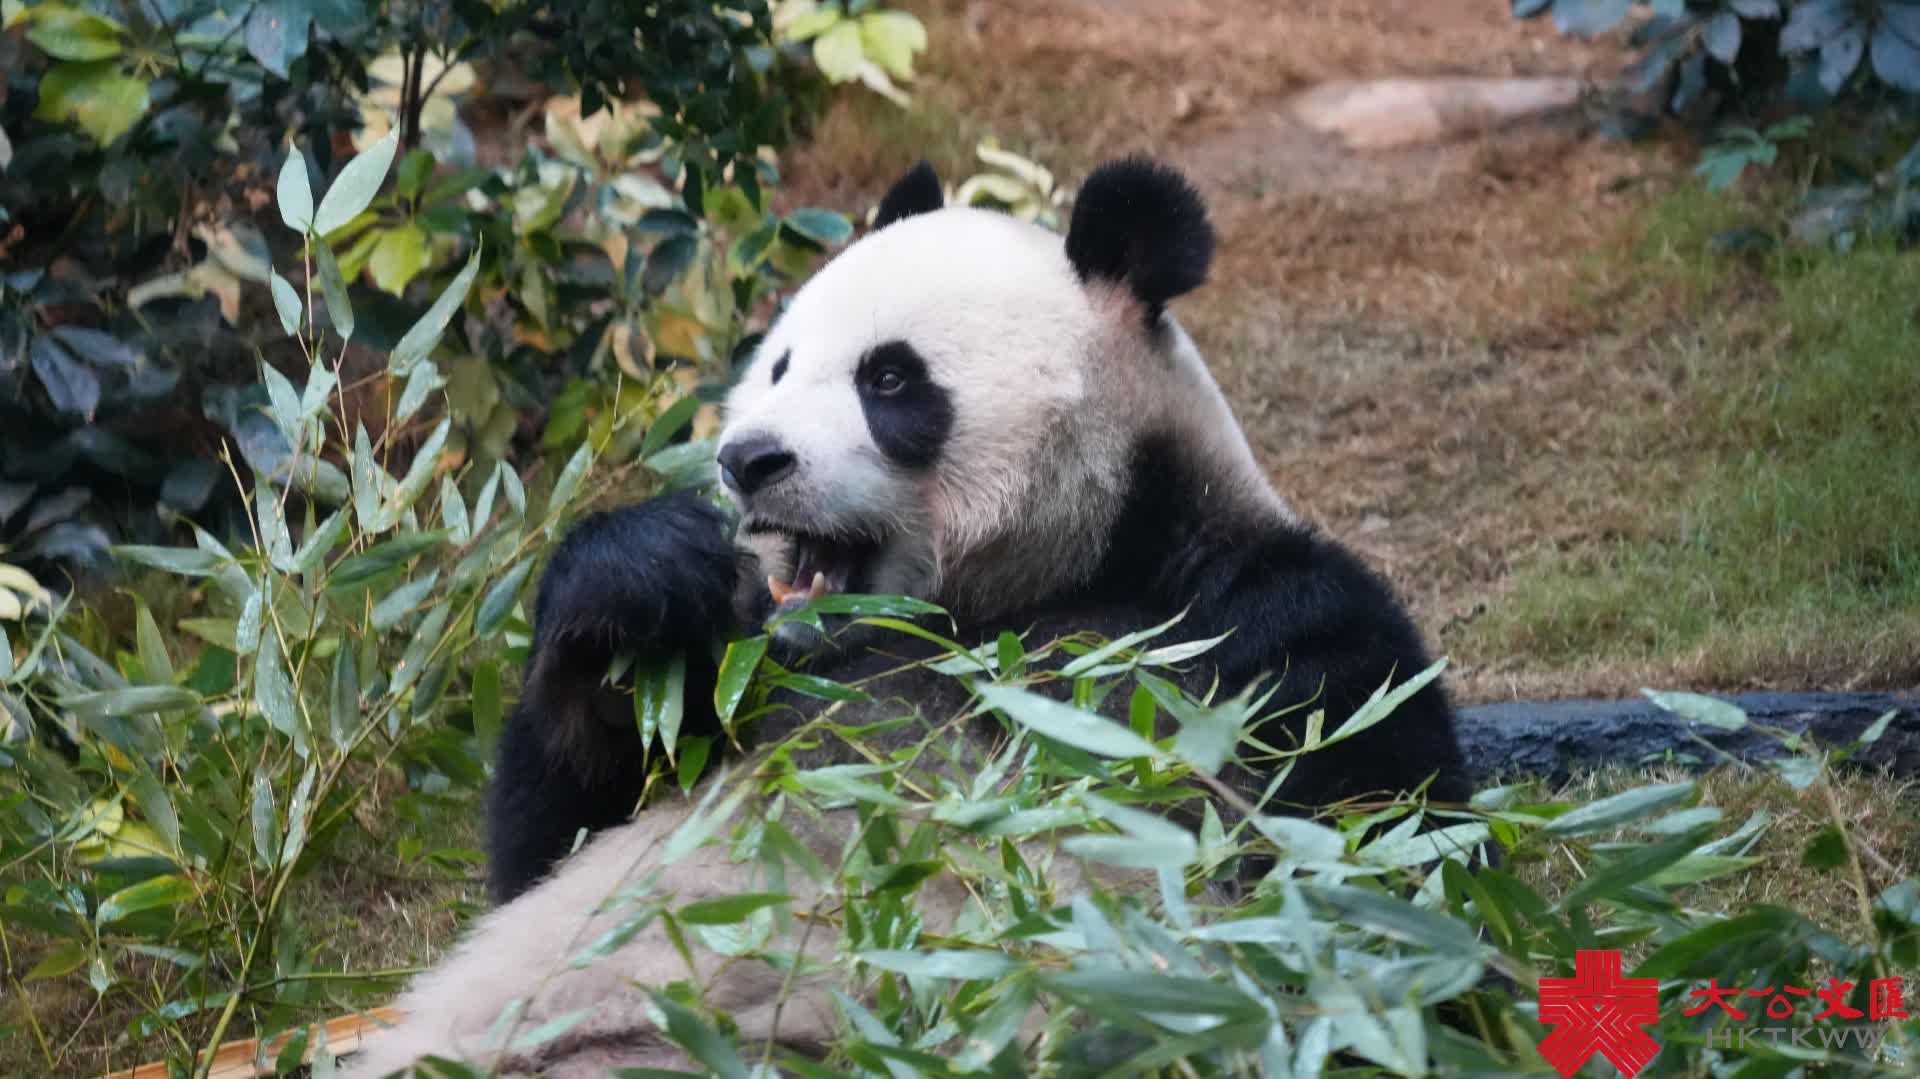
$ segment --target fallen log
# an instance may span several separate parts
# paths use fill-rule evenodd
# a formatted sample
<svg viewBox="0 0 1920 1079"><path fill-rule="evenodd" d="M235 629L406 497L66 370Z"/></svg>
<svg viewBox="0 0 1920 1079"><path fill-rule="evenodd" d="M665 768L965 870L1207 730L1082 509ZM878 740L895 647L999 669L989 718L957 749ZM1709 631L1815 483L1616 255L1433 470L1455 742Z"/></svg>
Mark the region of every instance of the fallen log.
<svg viewBox="0 0 1920 1079"><path fill-rule="evenodd" d="M1506 702L1462 708L1459 733L1469 767L1479 780L1536 775L1559 783L1578 773L1604 767L1666 763L1701 769L1732 759L1753 762L1783 758L1791 752L1771 730L1801 735L1819 744L1837 748L1854 742L1883 714L1896 713L1892 723L1874 744L1849 760L1848 764L1884 769L1900 777L1920 776L1920 693L1779 693L1765 692L1720 697L1746 711L1750 722L1746 728L1731 732L1684 719L1645 699Z"/></svg>

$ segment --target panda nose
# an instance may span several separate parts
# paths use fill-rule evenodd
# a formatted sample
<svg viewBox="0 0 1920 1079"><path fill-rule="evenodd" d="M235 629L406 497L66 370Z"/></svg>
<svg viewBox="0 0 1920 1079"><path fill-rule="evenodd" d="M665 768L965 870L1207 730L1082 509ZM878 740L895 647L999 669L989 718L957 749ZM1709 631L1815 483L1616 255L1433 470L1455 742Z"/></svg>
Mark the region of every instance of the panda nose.
<svg viewBox="0 0 1920 1079"><path fill-rule="evenodd" d="M728 443L717 453L717 461L725 482L741 495L751 495L783 479L795 469L796 457L775 438L764 434L747 434Z"/></svg>

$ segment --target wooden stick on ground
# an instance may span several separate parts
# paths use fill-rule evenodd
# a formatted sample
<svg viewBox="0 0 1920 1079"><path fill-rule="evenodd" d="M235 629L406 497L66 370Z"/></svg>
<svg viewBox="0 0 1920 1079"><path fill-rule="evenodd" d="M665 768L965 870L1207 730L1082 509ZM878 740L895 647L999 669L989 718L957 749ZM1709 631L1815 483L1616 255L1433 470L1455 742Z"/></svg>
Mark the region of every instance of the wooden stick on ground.
<svg viewBox="0 0 1920 1079"><path fill-rule="evenodd" d="M271 1040L264 1054L257 1053L258 1039L237 1040L221 1045L216 1052L207 1079L255 1079L272 1073L256 1066L254 1062L259 1056L272 1061L295 1032L288 1031ZM402 1014L393 1007L379 1007L366 1012L332 1019L325 1023L325 1044L337 1057L358 1048L362 1038L371 1031L398 1021ZM104 1079L166 1079L168 1071L165 1063L150 1063L112 1074ZM317 1039L317 1027L308 1027L309 1042L302 1062L311 1063Z"/></svg>

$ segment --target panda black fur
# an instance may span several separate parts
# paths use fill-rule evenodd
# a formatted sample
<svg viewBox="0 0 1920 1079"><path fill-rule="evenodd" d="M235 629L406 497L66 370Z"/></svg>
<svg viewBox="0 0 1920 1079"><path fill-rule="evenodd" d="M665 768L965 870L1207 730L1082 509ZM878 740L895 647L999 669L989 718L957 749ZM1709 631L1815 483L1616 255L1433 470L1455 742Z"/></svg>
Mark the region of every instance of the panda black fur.
<svg viewBox="0 0 1920 1079"><path fill-rule="evenodd" d="M1335 726L1385 682L1408 679L1431 662L1415 626L1384 583L1346 550L1298 520L1270 486L1195 348L1164 307L1205 280L1214 242L1200 199L1177 173L1131 158L1101 167L1083 185L1065 239L1001 214L943 207L938 178L923 163L883 198L872 233L831 262L793 298L730 399L717 463L742 517L737 530L697 496L675 495L583 520L558 548L543 576L523 697L503 735L489 807L491 888L499 907L399 1003L409 1019L373 1041L350 1075L381 1075L426 1053L473 1053L505 1002L542 985L526 1016L533 1023L589 1002L602 1011L538 1057L503 1061L506 1071L543 1067L548 1075L603 1074L606 1066L686 1067L686 1061L650 1026L642 986L687 976L657 925L633 939L600 972L563 970L571 951L598 931L594 909L688 813L685 802L663 797L635 816L644 747L634 729L631 694L603 682L615 653L686 658L685 733L716 733L711 702L720 645L774 614L777 594L823 582L830 590L913 594L942 604L969 645L1013 629L1037 644L1085 629L1115 636L1184 614L1181 640L1228 636L1181 675L1183 688L1225 696L1278 680L1273 707L1311 700ZM1304 758L1269 807L1309 811L1356 796L1424 789L1432 801L1461 802L1470 794L1446 695L1433 683L1408 699L1386 723ZM835 719L851 727L899 716L902 701L933 722L969 711L972 695L960 680L900 664L932 653L909 637L873 642L781 632L776 646L841 682L874 677L870 710L848 705ZM757 1034L806 1053L830 1041L834 1022L823 992L780 1011L769 1003L781 977L737 963L709 990L749 1039ZM755 890L717 848L707 848L654 881L680 901ZM770 745L820 712L822 702L790 696L746 733L753 744ZM1290 745L1310 708L1296 709L1254 734L1269 745ZM800 759L806 768L861 759L824 743ZM820 822L801 840L829 853L848 833ZM936 878L920 898L925 909L966 903ZM969 742L976 762L1001 729L985 714ZM1239 767L1228 778L1257 799L1269 776ZM924 736L924 729L877 735L879 753ZM1055 884L1071 889L1076 869L1063 860ZM596 837L569 856L582 828Z"/></svg>

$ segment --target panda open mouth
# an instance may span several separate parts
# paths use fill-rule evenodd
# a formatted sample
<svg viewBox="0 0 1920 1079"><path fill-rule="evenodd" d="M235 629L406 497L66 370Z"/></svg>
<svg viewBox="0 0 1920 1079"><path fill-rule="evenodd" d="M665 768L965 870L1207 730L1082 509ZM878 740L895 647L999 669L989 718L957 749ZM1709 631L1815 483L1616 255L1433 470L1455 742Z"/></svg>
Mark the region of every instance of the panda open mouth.
<svg viewBox="0 0 1920 1079"><path fill-rule="evenodd" d="M775 603L775 616L796 609L827 594L857 591L864 586L868 568L879 549L878 543L862 539L841 539L780 529L792 540L791 581L782 581L770 574L766 584Z"/></svg>

